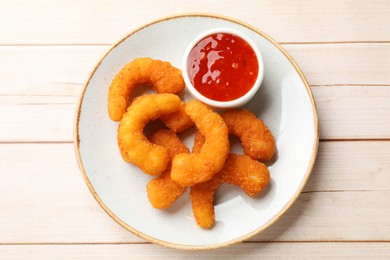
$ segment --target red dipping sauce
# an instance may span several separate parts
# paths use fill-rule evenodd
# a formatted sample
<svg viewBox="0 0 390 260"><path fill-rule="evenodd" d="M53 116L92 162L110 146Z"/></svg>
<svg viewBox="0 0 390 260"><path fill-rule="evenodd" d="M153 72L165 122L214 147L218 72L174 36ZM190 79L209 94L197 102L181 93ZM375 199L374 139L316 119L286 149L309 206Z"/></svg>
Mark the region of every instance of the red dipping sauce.
<svg viewBox="0 0 390 260"><path fill-rule="evenodd" d="M191 82L197 91L208 98L217 101L229 101L237 99L245 95L253 86L257 79L259 68L258 60L256 54L250 45L243 39L233 34L227 33L215 33L204 38L198 42L190 52L187 63L188 74Z"/></svg>

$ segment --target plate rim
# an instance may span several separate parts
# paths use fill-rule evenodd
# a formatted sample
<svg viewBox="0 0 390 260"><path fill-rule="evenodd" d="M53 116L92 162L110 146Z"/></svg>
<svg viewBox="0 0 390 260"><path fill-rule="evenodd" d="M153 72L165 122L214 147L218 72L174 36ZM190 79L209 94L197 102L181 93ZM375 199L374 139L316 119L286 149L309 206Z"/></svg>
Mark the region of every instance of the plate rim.
<svg viewBox="0 0 390 260"><path fill-rule="evenodd" d="M277 221L291 206L297 199L301 193L309 178L313 169L318 150L319 142L319 123L316 103L310 87L303 73L298 65L289 53L275 40L259 29L243 21L230 17L218 14L197 12L195 13L186 13L166 16L152 21L134 29L110 47L97 63L94 67L82 89L77 102L75 110L73 129L73 137L74 149L76 156L77 162L83 178L94 198L107 214L116 222L124 228L139 237L152 243L175 249L196 250L202 250L215 249L230 246L244 241L265 230ZM81 158L79 132L79 125L81 110L85 93L93 76L101 64L109 54L114 49L134 34L150 26L169 20L178 19L188 17L198 17L219 19L231 22L245 27L262 36L280 51L291 63L303 82L307 93L311 101L314 125L314 145L311 154L310 160L304 176L298 188L294 194L276 215L269 220L263 225L255 230L237 238L224 242L206 245L186 245L168 242L153 237L137 230L126 223L113 213L105 204L95 190L86 172Z"/></svg>

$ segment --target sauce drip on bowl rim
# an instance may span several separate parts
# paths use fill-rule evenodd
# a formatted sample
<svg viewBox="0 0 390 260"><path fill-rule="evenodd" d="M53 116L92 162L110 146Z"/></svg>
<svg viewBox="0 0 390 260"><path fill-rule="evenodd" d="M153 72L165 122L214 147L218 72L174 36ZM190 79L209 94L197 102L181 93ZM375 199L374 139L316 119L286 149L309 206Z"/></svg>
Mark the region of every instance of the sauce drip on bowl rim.
<svg viewBox="0 0 390 260"><path fill-rule="evenodd" d="M192 49L189 54L187 61L187 70L190 81L194 87L199 93L208 98L217 101L229 101L237 99L245 95L254 86L258 76L260 66L258 60L256 53L248 42L233 33L220 32L209 35L200 40Z"/></svg>

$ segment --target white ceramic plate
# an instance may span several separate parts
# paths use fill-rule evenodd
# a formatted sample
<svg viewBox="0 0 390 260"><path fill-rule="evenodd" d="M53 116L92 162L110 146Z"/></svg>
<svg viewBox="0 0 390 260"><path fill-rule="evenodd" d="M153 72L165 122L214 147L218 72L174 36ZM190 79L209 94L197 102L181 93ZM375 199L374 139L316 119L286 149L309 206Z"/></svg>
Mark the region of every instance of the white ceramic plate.
<svg viewBox="0 0 390 260"><path fill-rule="evenodd" d="M169 247L187 249L207 249L227 246L247 239L263 230L277 220L291 205L299 195L311 172L316 155L318 144L318 123L315 103L309 86L299 68L289 55L276 42L259 30L241 22L224 17L205 15L183 15L163 19L144 26L130 34L110 49L93 71L85 87L78 103L75 120L74 134L76 155L85 181L97 201L110 216L126 229L146 240ZM127 63L134 58L149 56L153 58L170 61L175 67L180 67L186 47L199 33L216 27L227 27L242 31L250 36L262 51L265 67L265 77L259 92L246 106L267 124L275 135L278 153L275 160L269 167L271 174L271 184L258 197L250 198L237 187L224 185L217 191L215 208L216 218L215 226L210 230L205 230L196 226L187 192L168 210L155 210L148 201L145 185L151 177L143 173L137 168L123 161L120 155L117 144L117 132L118 124L109 119L107 111L107 98L109 86L114 75ZM241 147L233 145L233 151L241 153ZM185 140L189 146L191 139Z"/></svg>

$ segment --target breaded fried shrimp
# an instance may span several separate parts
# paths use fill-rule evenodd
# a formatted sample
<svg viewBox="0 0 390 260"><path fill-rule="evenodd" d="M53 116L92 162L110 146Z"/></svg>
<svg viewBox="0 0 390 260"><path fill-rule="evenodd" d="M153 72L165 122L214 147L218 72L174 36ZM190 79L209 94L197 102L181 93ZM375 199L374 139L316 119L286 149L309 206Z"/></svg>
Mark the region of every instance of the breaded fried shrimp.
<svg viewBox="0 0 390 260"><path fill-rule="evenodd" d="M144 173L152 176L146 184L146 191L151 207L161 210L169 208L190 188L189 194L193 213L198 226L205 229L211 228L215 222L215 194L221 185L230 184L240 187L246 194L252 197L260 193L270 183L270 173L266 165L259 161L268 161L273 158L276 151L275 139L268 127L251 112L245 109L237 109L223 112L221 115L205 104L197 100L192 100L187 103L181 100L184 96L179 93L185 86L181 70L172 66L170 62L144 57L134 59L125 65L112 79L108 92L107 106L110 119L119 123L117 134L118 147L123 160L136 166ZM245 155L230 154L229 135L235 135L240 139ZM177 135L182 134L185 140L194 133L187 130L194 126L197 128L191 152ZM147 94L150 86L155 90L156 94ZM179 202L184 202L183 197Z"/></svg>
<svg viewBox="0 0 390 260"><path fill-rule="evenodd" d="M169 62L151 59L152 58L136 58L124 66L120 72L113 79L109 89L108 98L108 111L110 118L114 121L120 121L128 106L130 104L129 100L135 88L140 85L150 85L155 89L157 93L177 93L184 89L185 84L180 70L172 66Z"/></svg>
<svg viewBox="0 0 390 260"><path fill-rule="evenodd" d="M160 175L167 168L169 161L169 152L166 148L156 144L152 144L146 137L143 132L144 128L147 123L160 117L165 114L168 114L177 111L180 107L181 102L179 96L172 94L153 94L137 97L131 104L124 115L120 123L118 131L118 145L124 160L132 163L137 166L146 173L152 175Z"/></svg>
<svg viewBox="0 0 390 260"><path fill-rule="evenodd" d="M205 142L205 137L198 131L197 131L194 138L192 150L192 153L198 153L202 150L201 149Z"/></svg>
<svg viewBox="0 0 390 260"><path fill-rule="evenodd" d="M161 121L171 130L176 133L181 133L193 126L194 124L190 118L185 112L185 108L186 104L182 102L180 109L172 114L164 115L161 117Z"/></svg>
<svg viewBox="0 0 390 260"><path fill-rule="evenodd" d="M170 174L170 170L166 170L162 175L148 182L146 188L149 201L154 208L159 209L164 209L168 208L182 195L183 195L187 188L181 186L176 182L171 179Z"/></svg>
<svg viewBox="0 0 390 260"><path fill-rule="evenodd" d="M150 202L154 208L163 209L170 207L186 190L186 188L181 186L170 178L170 166L168 166L168 169L160 176L152 180L147 183L147 191L148 197ZM189 153L188 148L183 144L175 133L167 129L161 129L156 132L150 137L150 141L155 144L160 145L168 149L170 160L171 161L176 154L183 153Z"/></svg>
<svg viewBox="0 0 390 260"><path fill-rule="evenodd" d="M214 204L214 195L218 188L224 183L232 184L240 187L250 196L254 196L260 192L270 181L270 176L268 168L263 164L250 158L245 155L240 155L230 154L226 160L224 168L218 173L214 175L212 179L206 182L197 184L191 187L190 195L192 206L194 216L198 225L203 228L211 228L215 221Z"/></svg>
<svg viewBox="0 0 390 260"><path fill-rule="evenodd" d="M255 160L267 161L271 159L276 151L276 147L274 137L271 132L262 120L258 119L255 115L246 109L240 110L231 110L226 112L221 115L227 125L229 129L230 134L236 135L241 141L245 154Z"/></svg>
<svg viewBox="0 0 390 260"><path fill-rule="evenodd" d="M173 159L177 154L184 153L189 153L189 149L182 142L179 138L172 130L164 129L159 129L149 138L151 142L164 147L168 149L169 157L171 163Z"/></svg>
<svg viewBox="0 0 390 260"><path fill-rule="evenodd" d="M208 181L197 184L191 187L190 195L192 206L194 216L198 225L203 228L211 228L215 221L214 204L214 195L218 188L224 183L232 184L240 187L250 196L256 196L263 188L267 186L270 180L270 174L268 168L263 164L245 155L241 155L229 154L229 155L222 170L216 174ZM205 140L203 136L198 132L195 137L193 149L192 152L198 152L203 145Z"/></svg>
<svg viewBox="0 0 390 260"><path fill-rule="evenodd" d="M212 178L212 179L203 183L195 184L197 185L192 186L190 192L190 196L193 214L195 218L197 225L203 228L207 229L211 228L214 224L215 220L214 201L214 194L221 184L220 178Z"/></svg>
<svg viewBox="0 0 390 260"><path fill-rule="evenodd" d="M218 114L214 112L206 105L196 100L192 100L187 103L185 110L198 129L205 138L205 142L199 153L185 154L179 154L174 157L172 164L171 178L183 186L191 186L197 183L203 182L211 179L213 175L222 169L229 152L230 146L228 138L228 129L224 121Z"/></svg>

